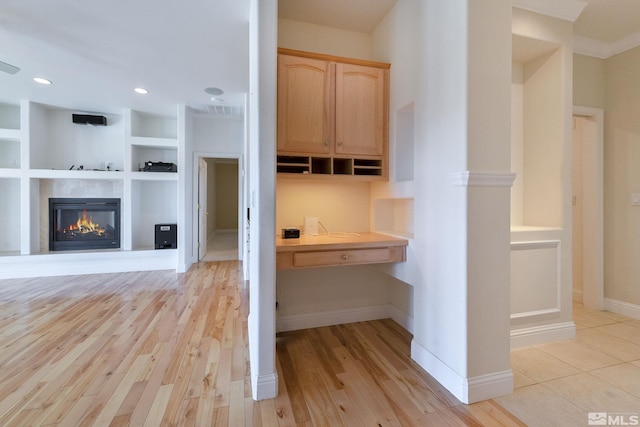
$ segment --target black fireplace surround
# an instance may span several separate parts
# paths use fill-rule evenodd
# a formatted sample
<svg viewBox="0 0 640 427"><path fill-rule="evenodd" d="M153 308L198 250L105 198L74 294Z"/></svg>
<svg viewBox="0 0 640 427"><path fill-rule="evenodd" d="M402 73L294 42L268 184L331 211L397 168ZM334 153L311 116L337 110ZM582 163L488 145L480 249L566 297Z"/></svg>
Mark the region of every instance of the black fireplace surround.
<svg viewBox="0 0 640 427"><path fill-rule="evenodd" d="M116 198L49 198L49 251L56 251L99 249L115 249L120 248L120 199Z"/></svg>

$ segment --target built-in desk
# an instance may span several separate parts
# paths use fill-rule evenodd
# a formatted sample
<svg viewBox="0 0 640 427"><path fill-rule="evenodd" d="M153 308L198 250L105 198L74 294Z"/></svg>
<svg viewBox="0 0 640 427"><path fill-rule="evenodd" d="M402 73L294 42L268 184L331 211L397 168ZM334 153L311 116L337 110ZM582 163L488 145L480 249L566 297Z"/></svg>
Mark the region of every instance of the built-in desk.
<svg viewBox="0 0 640 427"><path fill-rule="evenodd" d="M313 267L401 262L406 261L406 249L408 240L383 234L366 232L356 234L336 234L312 236L304 235L297 239L288 239L276 238L276 269L280 270Z"/></svg>

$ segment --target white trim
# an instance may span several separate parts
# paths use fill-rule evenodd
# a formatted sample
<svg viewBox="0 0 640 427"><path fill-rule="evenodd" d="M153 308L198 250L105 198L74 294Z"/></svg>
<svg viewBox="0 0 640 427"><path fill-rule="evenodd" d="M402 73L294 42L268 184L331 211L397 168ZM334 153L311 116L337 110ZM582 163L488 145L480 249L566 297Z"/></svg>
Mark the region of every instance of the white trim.
<svg viewBox="0 0 640 427"><path fill-rule="evenodd" d="M574 36L573 41L573 53L594 57L601 59L606 59L613 56L634 48L640 46L640 32L635 32L613 42L609 43L594 39L587 38L582 36Z"/></svg>
<svg viewBox="0 0 640 427"><path fill-rule="evenodd" d="M537 310L525 312L514 313L509 316L511 320L517 319L528 318L528 320L535 320L531 318L540 317L544 317L549 315L561 313L560 307L555 307L541 310ZM559 299L557 302L559 306Z"/></svg>
<svg viewBox="0 0 640 427"><path fill-rule="evenodd" d="M389 304L375 306L310 313L295 315L280 316L276 321L276 331L281 332L320 327L373 320L389 318L391 310Z"/></svg>
<svg viewBox="0 0 640 427"><path fill-rule="evenodd" d="M512 313L510 319L517 319L530 318L531 321L535 321L535 317L543 317L552 314L556 314L561 312L562 289L562 261L561 240L546 240L544 241L533 241L511 242L510 249L512 251L539 250L542 249L555 249L556 253L556 287L555 306L544 309L524 312Z"/></svg>
<svg viewBox="0 0 640 427"><path fill-rule="evenodd" d="M252 398L257 401L274 398L278 395L278 377L277 373L270 373L270 374L259 376L253 374L251 378L252 392Z"/></svg>
<svg viewBox="0 0 640 427"><path fill-rule="evenodd" d="M388 306L388 317L390 318L400 325L405 329L412 334L414 333L414 321L413 317L402 311L390 303Z"/></svg>
<svg viewBox="0 0 640 427"><path fill-rule="evenodd" d="M640 305L632 304L627 302L606 298L605 297L604 304L604 309L611 312L622 315L630 317L636 319L640 319Z"/></svg>
<svg viewBox="0 0 640 427"><path fill-rule="evenodd" d="M613 55L613 49L610 43L575 35L573 39L573 53L597 58L601 59L605 59Z"/></svg>
<svg viewBox="0 0 640 427"><path fill-rule="evenodd" d="M583 235L588 236L583 243L583 259L588 259L587 263L583 263L583 292L581 300L586 308L602 310L604 306L604 180L604 111L600 108L573 106L573 116L588 117L596 122L596 140L594 145L583 146L583 158L587 155L593 159L593 169L589 168L587 174L583 176L583 185L589 187L590 191L584 194L583 203L588 206L589 215L587 215L583 225Z"/></svg>
<svg viewBox="0 0 640 427"><path fill-rule="evenodd" d="M193 156L193 161L194 169L192 178L196 184L198 181L198 167L199 159L237 159L238 173L238 249L238 261L244 261L245 247L247 228L246 207L244 202L245 176L244 171L243 154L239 153L227 153L198 151L194 151ZM197 262L198 254L198 232L199 226L197 202L198 198L198 185L192 185L192 195L194 198L194 206L191 212L192 220L192 230L193 236L192 249L194 256L194 262Z"/></svg>
<svg viewBox="0 0 640 427"><path fill-rule="evenodd" d="M572 322L565 322L519 329L512 329L510 334L511 338L510 341L512 349L557 341L573 339L575 336L575 324Z"/></svg>
<svg viewBox="0 0 640 427"><path fill-rule="evenodd" d="M174 269L180 271L184 266L177 267L178 257L178 249L165 249L161 250L116 251L98 252L72 252L0 257L0 278L15 278L46 277L68 275L99 274L122 272L144 271Z"/></svg>
<svg viewBox="0 0 640 427"><path fill-rule="evenodd" d="M640 46L640 32L635 32L615 41L611 44L612 56L626 51L634 48Z"/></svg>
<svg viewBox="0 0 640 427"><path fill-rule="evenodd" d="M415 361L459 400L464 403L467 404L505 395L513 392L513 375L511 370L487 374L478 377L470 378L465 378L461 376L429 351L414 340L411 341L411 358Z"/></svg>
<svg viewBox="0 0 640 427"><path fill-rule="evenodd" d="M512 6L545 15L573 22L577 19L587 5L587 1L577 0L512 0Z"/></svg>
<svg viewBox="0 0 640 427"><path fill-rule="evenodd" d="M492 373L476 377L466 379L466 385L468 397L468 401L472 403L490 399L506 395L513 393L514 382L513 373L510 369L505 371Z"/></svg>
<svg viewBox="0 0 640 427"><path fill-rule="evenodd" d="M470 171L463 171L459 172L454 172L449 174L454 186L462 186L467 187L471 186L490 187L511 187L516 177L516 173L510 172L492 172Z"/></svg>

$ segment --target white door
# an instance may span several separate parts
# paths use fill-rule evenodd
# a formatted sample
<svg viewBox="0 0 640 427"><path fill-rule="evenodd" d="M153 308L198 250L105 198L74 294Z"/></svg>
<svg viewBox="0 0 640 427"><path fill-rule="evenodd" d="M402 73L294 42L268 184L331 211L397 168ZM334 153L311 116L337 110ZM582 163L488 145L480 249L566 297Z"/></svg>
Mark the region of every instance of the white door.
<svg viewBox="0 0 640 427"><path fill-rule="evenodd" d="M207 214L208 216L207 207L207 163L203 158L199 158L198 177L198 219L199 223L198 242L198 259L201 260L205 257L207 250Z"/></svg>

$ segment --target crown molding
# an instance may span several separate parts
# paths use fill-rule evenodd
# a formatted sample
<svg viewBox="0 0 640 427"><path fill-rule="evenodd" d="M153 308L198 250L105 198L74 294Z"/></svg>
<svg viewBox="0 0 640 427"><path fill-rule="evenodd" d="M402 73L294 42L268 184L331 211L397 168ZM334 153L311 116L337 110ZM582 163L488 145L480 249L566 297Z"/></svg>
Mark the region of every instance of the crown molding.
<svg viewBox="0 0 640 427"><path fill-rule="evenodd" d="M454 186L467 187L511 187L516 177L516 173L510 172L494 172L472 171L462 171L448 174Z"/></svg>
<svg viewBox="0 0 640 427"><path fill-rule="evenodd" d="M572 22L576 20L586 6L589 1L579 0L512 0L512 6L514 7L549 16Z"/></svg>
<svg viewBox="0 0 640 427"><path fill-rule="evenodd" d="M573 40L573 53L602 59L606 59L612 55L612 44L593 39L574 35Z"/></svg>
<svg viewBox="0 0 640 427"><path fill-rule="evenodd" d="M604 59L606 59L610 57L640 46L640 32L636 32L631 34L611 43L607 43L601 41L580 36L574 36L573 45L573 53Z"/></svg>
<svg viewBox="0 0 640 427"><path fill-rule="evenodd" d="M612 56L634 48L640 46L640 32L636 32L628 35L612 43L611 42L612 50Z"/></svg>

